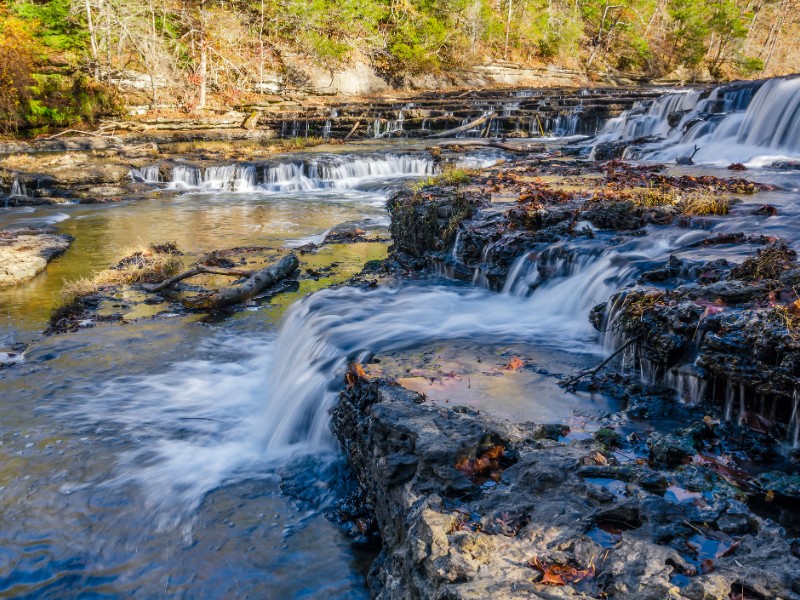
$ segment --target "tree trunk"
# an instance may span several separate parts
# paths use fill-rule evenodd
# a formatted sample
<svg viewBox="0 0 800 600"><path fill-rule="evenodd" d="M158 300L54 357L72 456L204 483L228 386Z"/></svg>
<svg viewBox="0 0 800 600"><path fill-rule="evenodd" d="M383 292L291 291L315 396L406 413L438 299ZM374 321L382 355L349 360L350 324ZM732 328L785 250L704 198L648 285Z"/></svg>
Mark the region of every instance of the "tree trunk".
<svg viewBox="0 0 800 600"><path fill-rule="evenodd" d="M507 60L508 56L509 45L512 16L513 4L513 0L507 0L508 4L508 8L506 28L505 35L505 42L504 59Z"/></svg>
<svg viewBox="0 0 800 600"><path fill-rule="evenodd" d="M200 3L200 49L199 84L200 88L197 109L203 109L206 107L207 87L207 56L208 52L206 36L206 25L205 0Z"/></svg>
<svg viewBox="0 0 800 600"><path fill-rule="evenodd" d="M93 20L90 0L85 0L85 6L87 21L87 27L89 32L92 57L92 69L95 80L99 80L99 54L96 31Z"/></svg>

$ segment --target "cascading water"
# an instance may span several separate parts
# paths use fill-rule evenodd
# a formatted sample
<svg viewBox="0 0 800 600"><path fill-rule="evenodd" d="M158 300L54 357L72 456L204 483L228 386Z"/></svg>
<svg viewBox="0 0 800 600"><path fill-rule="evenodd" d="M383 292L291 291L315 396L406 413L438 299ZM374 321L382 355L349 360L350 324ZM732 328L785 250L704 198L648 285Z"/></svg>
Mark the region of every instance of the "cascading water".
<svg viewBox="0 0 800 600"><path fill-rule="evenodd" d="M146 166L139 169L131 169L129 175L133 181L145 183L159 183L160 179L161 165L149 165L151 166Z"/></svg>
<svg viewBox="0 0 800 600"><path fill-rule="evenodd" d="M28 195L27 190L25 184L20 181L19 178L15 178L12 183L10 191L10 197L25 197Z"/></svg>
<svg viewBox="0 0 800 600"><path fill-rule="evenodd" d="M790 418L788 427L787 440L791 445L792 448L800 448L800 397L796 389L793 394L792 405L792 412Z"/></svg>
<svg viewBox="0 0 800 600"><path fill-rule="evenodd" d="M213 191L248 192L256 191L273 192L288 192L320 190L333 188L342 189L352 189L366 180L397 177L408 177L434 175L436 168L434 162L428 157L403 155L384 155L372 157L334 157L282 163L269 163L262 166L251 164L238 164L202 167L180 165L173 167L168 187L174 189L195 189ZM133 179L151 183L159 182L160 167L156 165L130 171Z"/></svg>
<svg viewBox="0 0 800 600"><path fill-rule="evenodd" d="M632 140L654 137L663 139L626 150L626 158L664 162L673 161L678 157L691 155L697 146L694 162L699 163L726 166L733 162L741 162L753 167L763 166L776 161L800 158L800 136L796 135L800 127L800 78L794 77L742 84L731 84L713 89L707 96L699 91L680 91L667 94L653 101L647 106L640 103L619 117L608 122L592 144Z"/></svg>
<svg viewBox="0 0 800 600"><path fill-rule="evenodd" d="M166 183L170 189L189 190L241 192L292 192L337 189L345 190L357 188L361 184L385 179L429 176L436 173L438 167L430 157L422 155L389 155L374 156L324 157L291 162L269 163L263 165L247 164L237 164L203 167L180 165L173 167L170 181ZM455 163L462 168L480 168L495 164L500 159L496 153L484 156L466 156ZM159 183L160 166L156 165L130 171L134 180L152 183Z"/></svg>
<svg viewBox="0 0 800 600"><path fill-rule="evenodd" d="M264 416L265 446L273 452L285 452L293 448L316 448L329 443L328 411L335 401L339 382L349 360L362 360L375 353L395 351L436 341L483 338L496 343L526 342L545 347L562 348L564 339L570 339L571 352L580 353L597 353L596 335L585 315L600 298L605 298L631 280L637 269L634 254L629 250L582 255L573 261L553 254L550 277L529 296L518 284L526 279L522 268L505 283L508 293L499 294L484 290L410 286L367 291L349 288L323 290L293 306L279 335L275 352L277 359L269 381L279 382L268 398ZM652 254L664 253L664 244L650 244Z"/></svg>

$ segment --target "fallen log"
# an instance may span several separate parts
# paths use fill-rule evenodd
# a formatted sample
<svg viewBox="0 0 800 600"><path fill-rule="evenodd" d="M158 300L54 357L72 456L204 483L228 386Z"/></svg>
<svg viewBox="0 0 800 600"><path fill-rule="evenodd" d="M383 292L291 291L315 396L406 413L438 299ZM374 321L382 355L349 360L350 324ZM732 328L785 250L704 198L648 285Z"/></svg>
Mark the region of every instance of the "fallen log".
<svg viewBox="0 0 800 600"><path fill-rule="evenodd" d="M546 147L542 144L524 146L496 140L476 139L460 141L456 143L450 143L440 144L438 147L446 148L454 146L462 147L491 147L501 149L512 152L521 153L542 153L546 151Z"/></svg>
<svg viewBox="0 0 800 600"><path fill-rule="evenodd" d="M497 117L498 116L496 112L492 112L481 117L471 122L456 128L441 132L429 135L428 138L435 138L450 137L456 134L464 132L481 125L488 121Z"/></svg>
<svg viewBox="0 0 800 600"><path fill-rule="evenodd" d="M349 140L355 133L357 131L361 124L361 120L359 118L350 130L344 139L345 142Z"/></svg>
<svg viewBox="0 0 800 600"><path fill-rule="evenodd" d="M291 253L282 258L275 264L255 272L243 283L231 286L206 294L183 300L183 304L191 308L200 308L209 309L226 307L246 301L286 277L298 268L299 262L295 254Z"/></svg>
<svg viewBox="0 0 800 600"><path fill-rule="evenodd" d="M154 285L143 285L144 290L153 293L158 292L169 287L183 280L202 274L212 274L236 277L251 277L254 273L253 271L222 268L200 265L183 272Z"/></svg>

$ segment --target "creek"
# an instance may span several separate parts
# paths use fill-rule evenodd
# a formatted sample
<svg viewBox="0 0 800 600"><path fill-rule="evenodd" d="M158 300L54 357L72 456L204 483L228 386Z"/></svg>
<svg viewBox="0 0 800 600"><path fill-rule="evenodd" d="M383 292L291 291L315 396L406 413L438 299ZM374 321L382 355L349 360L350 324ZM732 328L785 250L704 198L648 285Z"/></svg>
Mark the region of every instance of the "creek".
<svg viewBox="0 0 800 600"><path fill-rule="evenodd" d="M798 244L800 172L789 167L748 171L746 176L783 187L752 201L778 206L779 215L753 224L753 203L737 204L729 217L710 217L695 229L649 225L645 236L609 250L605 232L544 257L521 253L506 281L495 290L434 277L371 289L333 287L387 252L380 243L333 244L303 258L303 268L335 267L327 277L302 279L298 288L224 319L138 313L126 324L103 324L66 335L39 338L63 282L111 265L138 243L173 240L192 257L217 248L253 245L298 247L321 239L336 224L349 221L374 234L387 233L386 196L404 182L433 174L438 168L432 159L406 142L381 141L354 154L301 154L269 163L139 169L135 176L165 190L164 198L114 204L0 208L0 229L49 224L76 237L73 247L32 282L0 291L0 345L36 341L24 363L0 371L0 595L11 597L67 597L80 591L93 597L369 597L364 577L374 552L354 546L324 514L344 491L346 470L328 422L348 361L358 360L398 377L439 403L468 404L512 420L569 423L591 432L593 422L618 407L600 394L563 391L557 377L592 365L609 352L614 340L600 339L587 320L588 311L673 254L692 257L691 243L716 232L769 233ZM752 166L798 158L797 123L773 122L776 133L759 146L752 130L770 125L747 114L747 110L773 110L756 92L725 105L716 121L730 133L736 118L744 145L759 149L735 155ZM680 136L667 125L672 112L696 110L698 99L687 95L636 108L602 130L603 142L637 136L624 133L636 115L647 115L646 135L664 134L638 157L671 161L702 135ZM716 156L699 153L698 166L672 170L679 173L726 175ZM493 165L500 155L481 153L464 158L467 166ZM702 249L703 257L742 259L736 252ZM519 355L534 368L516 372L503 367ZM577 118L559 123L562 133L575 133ZM706 129L703 135L724 144L729 138ZM794 128L794 142L787 141L783 127ZM692 387L683 379L674 384L681 392ZM459 261L458 237L450 260Z"/></svg>

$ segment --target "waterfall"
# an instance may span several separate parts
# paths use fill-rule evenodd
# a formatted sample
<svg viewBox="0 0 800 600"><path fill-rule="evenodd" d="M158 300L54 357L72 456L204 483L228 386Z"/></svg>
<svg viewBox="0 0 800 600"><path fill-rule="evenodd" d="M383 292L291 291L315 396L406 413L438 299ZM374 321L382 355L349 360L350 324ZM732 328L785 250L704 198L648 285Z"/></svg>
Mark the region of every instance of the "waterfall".
<svg viewBox="0 0 800 600"><path fill-rule="evenodd" d="M552 128L553 135L559 137L566 137L575 136L581 124L580 112L575 112L565 116L560 115L556 118Z"/></svg>
<svg viewBox="0 0 800 600"><path fill-rule="evenodd" d="M608 121L593 143L633 141L642 138L661 138L661 140L628 149L624 155L628 158L664 162L674 161L676 157L689 155L698 147L694 162L724 166L733 162L741 162L753 167L763 166L782 159L800 158L800 78L793 77L720 86L705 94L699 91L674 91L648 103L638 103L619 117Z"/></svg>
<svg viewBox="0 0 800 600"><path fill-rule="evenodd" d="M146 166L139 169L133 168L129 171L129 176L134 182L155 183L160 182L160 175L161 165L149 165L151 166Z"/></svg>
<svg viewBox="0 0 800 600"><path fill-rule="evenodd" d="M800 154L800 85L800 77L788 80L771 80L764 84L752 99L736 131L736 142L740 144L782 150L795 154Z"/></svg>
<svg viewBox="0 0 800 600"><path fill-rule="evenodd" d="M599 134L598 141L608 141L633 140L644 137L666 137L672 128L669 123L671 115L680 115L685 113L681 121L686 120L689 113L696 110L702 95L701 91L675 91L648 102L636 102L632 108L624 112L618 117L609 120Z"/></svg>
<svg viewBox="0 0 800 600"><path fill-rule="evenodd" d="M27 188L24 183L19 180L19 178L15 178L12 183L9 196L12 197L24 197L28 196Z"/></svg>
<svg viewBox="0 0 800 600"><path fill-rule="evenodd" d="M707 386L707 382L704 378L704 374L695 365L691 365L672 369L665 374L664 381L665 385L675 390L679 399L688 405L696 405L701 403L705 398Z"/></svg>
<svg viewBox="0 0 800 600"><path fill-rule="evenodd" d="M517 263L516 274L510 275L505 286L508 293L500 294L481 289L423 285L367 290L352 288L327 289L309 296L292 306L280 331L275 352L276 361L269 379L278 386L267 397L263 419L264 444L273 451L304 444L313 446L327 443L329 410L334 404L348 360L364 360L372 354L410 348L427 343L458 339L483 340L493 343L526 343L563 350L568 339L570 352L598 353L597 335L586 317L590 308L633 279L638 269L635 253L613 250L580 254L560 250L538 257L527 251ZM534 263L542 267L547 275L531 293L514 293L515 284L523 280ZM663 252L663 245L650 243L647 247L653 254ZM484 248L484 258L489 258L490 244Z"/></svg>
<svg viewBox="0 0 800 600"><path fill-rule="evenodd" d="M178 165L173 168L167 182L168 189L237 192L265 192L280 193L334 189L355 189L366 182L400 178L432 176L439 170L431 157L423 154L411 155L382 154L363 156L326 156L289 162L275 162L260 164L235 164L210 166ZM493 152L482 155L462 157L456 164L463 168L483 168L496 164L501 158ZM161 168L158 164L138 169L131 169L130 174L132 180L158 184Z"/></svg>
<svg viewBox="0 0 800 600"><path fill-rule="evenodd" d="M275 354L276 360L269 378L277 386L268 394L263 415L264 444L272 453L292 448L314 448L329 443L329 410L334 405L348 360L365 360L371 354L401 350L436 341L463 339L483 339L492 343L534 343L540 346L562 349L565 338L570 340L570 349L577 352L597 352L591 327L582 313L592 301L590 295L575 302L564 302L563 294L574 291L557 285L551 288L544 286L528 298L503 295L483 290L433 286L410 286L369 290L350 288L328 289L315 293L292 306L279 333ZM584 282L586 277L575 277Z"/></svg>
<svg viewBox="0 0 800 600"><path fill-rule="evenodd" d="M433 175L438 170L432 159L426 156L392 155L354 156L347 157L331 156L292 162L267 163L262 165L236 164L203 167L180 165L173 167L168 185L170 189L240 192L285 192L321 190L334 188L341 189L353 189L365 181L404 177L417 177ZM158 166L131 171L131 177L157 183ZM497 159L483 158L481 164L494 164Z"/></svg>
<svg viewBox="0 0 800 600"><path fill-rule="evenodd" d="M453 262L458 262L458 254L460 238L463 231L459 228L456 233L456 234L451 252L451 258Z"/></svg>
<svg viewBox="0 0 800 600"><path fill-rule="evenodd" d="M201 168L190 166L177 166L173 169L171 182L169 187L175 189L199 188L203 189L241 192L252 191L255 187L255 167L251 165L239 165L212 166Z"/></svg>

